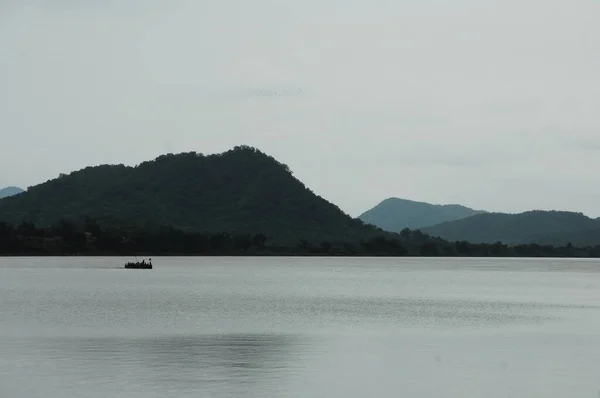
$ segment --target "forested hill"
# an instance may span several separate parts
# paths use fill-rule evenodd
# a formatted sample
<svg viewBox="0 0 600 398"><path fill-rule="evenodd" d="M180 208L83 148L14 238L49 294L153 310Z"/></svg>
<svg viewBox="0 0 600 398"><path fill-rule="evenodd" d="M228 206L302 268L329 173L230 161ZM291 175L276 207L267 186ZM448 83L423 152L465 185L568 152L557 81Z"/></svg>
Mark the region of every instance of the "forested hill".
<svg viewBox="0 0 600 398"><path fill-rule="evenodd" d="M372 224L387 231L395 232L399 232L405 228L416 229L436 225L444 222L457 220L485 212L473 209L460 205L453 204L449 205L438 205L398 198L388 198L381 202L376 206L360 215L358 218L367 223Z"/></svg>
<svg viewBox="0 0 600 398"><path fill-rule="evenodd" d="M310 242L333 241L349 241L381 235L381 231L347 215L334 205L313 193L294 177L286 165L251 147L241 146L223 153L205 156L194 152L164 155L136 166L112 165L89 167L29 188L25 193L0 200L0 220L15 223L25 220L40 226L49 225L63 219L81 221L88 217L94 218L105 225L128 222L151 226L166 225L188 230L211 232L262 233L275 242L298 242L301 238Z"/></svg>
<svg viewBox="0 0 600 398"><path fill-rule="evenodd" d="M475 243L492 243L500 241L506 244L527 244L531 243L555 245L564 245L569 243L583 246L600 244L600 221L586 216L580 213L561 211L542 211L538 210L515 214L492 213L475 215L464 219L444 223L427 228L423 228L422 231L432 236L438 236L449 241L467 241Z"/></svg>

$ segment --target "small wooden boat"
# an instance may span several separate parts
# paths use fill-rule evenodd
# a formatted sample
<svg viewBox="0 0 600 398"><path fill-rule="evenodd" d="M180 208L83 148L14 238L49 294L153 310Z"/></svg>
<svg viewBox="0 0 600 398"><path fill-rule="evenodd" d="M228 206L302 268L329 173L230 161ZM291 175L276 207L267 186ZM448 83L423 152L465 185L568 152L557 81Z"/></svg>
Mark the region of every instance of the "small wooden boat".
<svg viewBox="0 0 600 398"><path fill-rule="evenodd" d="M152 264L151 259L147 262L145 260L133 262L127 262L124 267L124 268L129 269L151 269L153 268Z"/></svg>

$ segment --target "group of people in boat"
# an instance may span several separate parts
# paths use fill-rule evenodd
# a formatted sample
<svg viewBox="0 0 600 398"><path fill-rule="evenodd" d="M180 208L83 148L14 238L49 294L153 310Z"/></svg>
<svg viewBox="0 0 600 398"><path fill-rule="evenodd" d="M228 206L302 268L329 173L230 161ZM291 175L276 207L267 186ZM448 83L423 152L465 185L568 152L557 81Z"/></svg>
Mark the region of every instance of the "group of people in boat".
<svg viewBox="0 0 600 398"><path fill-rule="evenodd" d="M152 261L150 257L147 263L145 259L144 259L140 262L129 262L125 264L125 267L128 268L152 268Z"/></svg>

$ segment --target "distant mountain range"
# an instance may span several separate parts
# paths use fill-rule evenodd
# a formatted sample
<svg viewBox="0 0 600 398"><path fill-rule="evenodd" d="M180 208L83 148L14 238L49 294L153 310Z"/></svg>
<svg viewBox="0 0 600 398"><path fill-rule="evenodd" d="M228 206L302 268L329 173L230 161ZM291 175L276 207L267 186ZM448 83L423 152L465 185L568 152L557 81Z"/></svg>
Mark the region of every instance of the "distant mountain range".
<svg viewBox="0 0 600 398"><path fill-rule="evenodd" d="M569 243L579 246L592 246L600 244L600 220L590 218L580 213L561 211L529 211L517 214L491 213L458 205L436 205L390 197L358 217L362 220L390 232L400 232L403 228L418 229L429 235L449 241L466 241L472 243L487 243L522 244L565 245Z"/></svg>
<svg viewBox="0 0 600 398"><path fill-rule="evenodd" d="M537 210L516 214L493 213L481 214L457 220L443 223L422 229L422 232L451 241L466 241L474 243L492 243L500 241L506 244L514 244L533 243L553 245L565 245L569 243L580 246L595 245L600 244L600 220L590 218L580 213L561 211L541 211Z"/></svg>
<svg viewBox="0 0 600 398"><path fill-rule="evenodd" d="M13 196L18 194L24 192L24 190L20 188L12 186L11 186L0 189L0 199L3 198Z"/></svg>
<svg viewBox="0 0 600 398"><path fill-rule="evenodd" d="M447 253L455 252L455 242L521 244L529 244L589 246L600 245L600 220L587 217L580 213L560 211L533 211L517 214L491 213L458 205L437 205L396 198L387 199L355 219L313 192L293 176L287 166L254 148L241 146L220 154L204 155L193 152L163 155L134 167L119 165L105 165L85 168L32 187L25 191L13 186L0 191L0 220L15 224L28 221L42 227L49 227L65 218L82 224L90 217L103 227L135 228L174 227L184 231L199 231L212 233L265 234L273 245L288 244L358 242L359 246L372 239L402 239L402 243L429 253L432 244ZM429 237L439 237L450 244ZM383 241L378 241L381 248L387 244Z"/></svg>
<svg viewBox="0 0 600 398"><path fill-rule="evenodd" d="M473 215L485 213L483 210L476 210L460 205L455 204L443 205L438 205L398 198L388 198L383 201L371 209L357 217L366 223L372 224L386 231L395 232L400 232L403 228L419 229L450 221L462 219Z"/></svg>

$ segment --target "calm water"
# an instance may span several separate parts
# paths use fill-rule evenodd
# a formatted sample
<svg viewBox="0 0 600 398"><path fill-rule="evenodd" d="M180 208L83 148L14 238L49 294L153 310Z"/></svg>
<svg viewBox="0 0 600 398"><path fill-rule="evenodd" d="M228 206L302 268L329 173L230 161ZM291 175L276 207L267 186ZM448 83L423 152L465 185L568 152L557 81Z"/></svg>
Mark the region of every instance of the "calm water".
<svg viewBox="0 0 600 398"><path fill-rule="evenodd" d="M444 259L154 258L155 271L117 269L126 260L115 258L1 258L0 267L0 398L100 397L104 398L199 397L327 397L342 398L385 397L486 397L600 397L600 261Z"/></svg>

